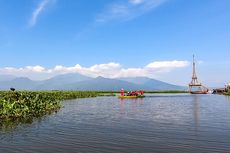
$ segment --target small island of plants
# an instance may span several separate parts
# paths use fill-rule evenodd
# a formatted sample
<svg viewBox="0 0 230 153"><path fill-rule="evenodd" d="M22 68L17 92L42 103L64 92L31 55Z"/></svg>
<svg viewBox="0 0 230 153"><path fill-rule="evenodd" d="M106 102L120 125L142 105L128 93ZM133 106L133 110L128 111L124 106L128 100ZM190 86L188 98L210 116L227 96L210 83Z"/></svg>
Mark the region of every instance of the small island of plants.
<svg viewBox="0 0 230 153"><path fill-rule="evenodd" d="M84 91L0 91L0 118L1 122L4 121L12 121L20 119L31 119L35 117L39 117L56 111L60 109L61 105L60 102L63 100L73 99L80 98L95 97L99 95L100 94L96 92Z"/></svg>

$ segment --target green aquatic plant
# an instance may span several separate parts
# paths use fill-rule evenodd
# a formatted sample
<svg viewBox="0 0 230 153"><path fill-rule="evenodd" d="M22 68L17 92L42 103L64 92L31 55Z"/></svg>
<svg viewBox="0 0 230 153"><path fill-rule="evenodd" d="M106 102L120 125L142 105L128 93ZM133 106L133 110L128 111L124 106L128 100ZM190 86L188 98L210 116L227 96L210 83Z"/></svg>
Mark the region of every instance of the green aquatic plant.
<svg viewBox="0 0 230 153"><path fill-rule="evenodd" d="M31 119L35 117L39 117L56 111L60 109L61 107L60 101L64 100L73 99L79 98L94 97L98 96L100 94L97 92L83 91L0 91L0 122L7 121L12 121L20 119Z"/></svg>
<svg viewBox="0 0 230 153"><path fill-rule="evenodd" d="M0 119L3 120L14 120L20 118L31 118L44 115L45 114L52 111L60 109L60 105L58 100L51 96L43 93L27 92L5 92L0 94L0 105L1 103L0 111Z"/></svg>
<svg viewBox="0 0 230 153"><path fill-rule="evenodd" d="M225 95L230 96L230 92L229 90L226 94L225 92Z"/></svg>

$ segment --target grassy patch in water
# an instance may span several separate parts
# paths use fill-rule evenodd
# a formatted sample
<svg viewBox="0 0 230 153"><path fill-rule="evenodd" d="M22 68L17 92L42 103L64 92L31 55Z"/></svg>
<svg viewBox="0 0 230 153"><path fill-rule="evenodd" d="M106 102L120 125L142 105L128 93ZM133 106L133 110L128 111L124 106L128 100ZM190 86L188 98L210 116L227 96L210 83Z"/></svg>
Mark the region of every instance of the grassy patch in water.
<svg viewBox="0 0 230 153"><path fill-rule="evenodd" d="M230 96L230 91L226 93L225 94L225 95Z"/></svg>
<svg viewBox="0 0 230 153"><path fill-rule="evenodd" d="M0 122L11 121L25 119L31 119L35 117L40 117L45 115L56 111L60 109L61 105L60 106L60 101L64 100L73 99L79 98L94 97L98 96L99 93L95 92L81 91L83 92L77 91L13 91L0 91Z"/></svg>

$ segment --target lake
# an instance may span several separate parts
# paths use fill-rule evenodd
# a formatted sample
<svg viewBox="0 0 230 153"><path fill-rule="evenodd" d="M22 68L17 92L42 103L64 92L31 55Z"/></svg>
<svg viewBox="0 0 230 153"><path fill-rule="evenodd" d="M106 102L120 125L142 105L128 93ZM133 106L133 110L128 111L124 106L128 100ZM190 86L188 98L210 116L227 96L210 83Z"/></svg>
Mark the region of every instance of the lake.
<svg viewBox="0 0 230 153"><path fill-rule="evenodd" d="M145 153L149 152L168 153L178 152L195 153L203 152L212 153L216 152L221 153L230 153L230 98L225 96L215 95L201 95L179 94L149 94L146 98L140 99L127 99L121 100L116 97L103 97L80 99L72 100L63 102L63 107L60 111L36 120L31 124L23 124L19 125L14 129L0 129L0 153L18 153L41 152L46 153L53 152L58 153L78 152L119 153L127 152L134 153Z"/></svg>

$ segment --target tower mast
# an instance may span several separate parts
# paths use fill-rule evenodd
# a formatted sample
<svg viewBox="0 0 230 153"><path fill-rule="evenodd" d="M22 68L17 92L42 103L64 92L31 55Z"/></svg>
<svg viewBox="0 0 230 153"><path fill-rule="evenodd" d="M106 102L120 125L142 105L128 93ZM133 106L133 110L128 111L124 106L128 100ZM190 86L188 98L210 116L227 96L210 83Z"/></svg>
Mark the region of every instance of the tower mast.
<svg viewBox="0 0 230 153"><path fill-rule="evenodd" d="M208 89L205 87L200 83L199 83L196 73L196 66L195 61L195 57L193 54L193 68L192 79L190 83L189 84L189 92L192 93L200 93L198 94L203 93L203 94L207 93ZM198 91L193 91L193 88L196 88L194 87L198 88Z"/></svg>

